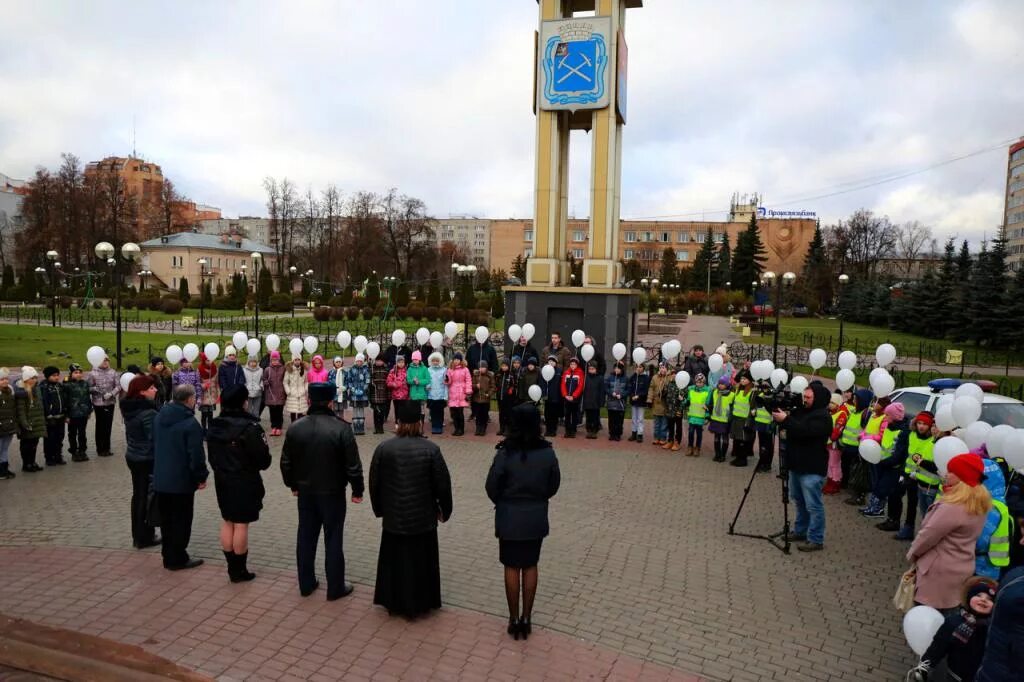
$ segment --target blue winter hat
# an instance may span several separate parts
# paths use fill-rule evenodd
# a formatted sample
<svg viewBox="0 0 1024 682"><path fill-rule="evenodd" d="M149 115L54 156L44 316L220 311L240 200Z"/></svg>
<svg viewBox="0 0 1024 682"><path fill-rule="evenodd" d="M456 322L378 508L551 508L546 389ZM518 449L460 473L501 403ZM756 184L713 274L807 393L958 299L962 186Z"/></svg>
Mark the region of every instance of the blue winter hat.
<svg viewBox="0 0 1024 682"><path fill-rule="evenodd" d="M864 388L865 389L860 389L855 392L855 402L859 409L863 409L867 407L875 396L871 390Z"/></svg>
<svg viewBox="0 0 1024 682"><path fill-rule="evenodd" d="M517 355L513 355L512 360L513 363L518 362L522 363L522 359L521 356Z"/></svg>

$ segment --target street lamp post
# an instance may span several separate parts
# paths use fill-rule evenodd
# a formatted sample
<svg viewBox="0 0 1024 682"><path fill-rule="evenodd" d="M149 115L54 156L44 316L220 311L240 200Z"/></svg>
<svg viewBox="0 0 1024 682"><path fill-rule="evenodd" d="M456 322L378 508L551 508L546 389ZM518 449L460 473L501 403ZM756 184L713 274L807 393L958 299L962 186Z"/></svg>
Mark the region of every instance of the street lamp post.
<svg viewBox="0 0 1024 682"><path fill-rule="evenodd" d="M646 278L641 278L641 285L642 289L648 292L646 332L650 333L650 319L652 304L652 299L659 284L659 281L656 277L649 280Z"/></svg>
<svg viewBox="0 0 1024 682"><path fill-rule="evenodd" d="M207 259L205 258L199 258L197 262L200 267L200 302L199 327L204 324L206 286L206 279L208 275L206 271Z"/></svg>
<svg viewBox="0 0 1024 682"><path fill-rule="evenodd" d="M145 290L146 286L146 278L153 274L151 270L146 269L139 271L140 281L140 293Z"/></svg>
<svg viewBox="0 0 1024 682"><path fill-rule="evenodd" d="M774 317L775 325L773 341L773 363L777 363L778 359L777 356L779 336L780 316L780 311L782 303L782 291L784 283L787 287L792 285L796 278L795 274L791 272L784 273L780 279L773 271L767 271L763 276L769 287L775 283L775 294Z"/></svg>
<svg viewBox="0 0 1024 682"><path fill-rule="evenodd" d="M840 286L839 301L839 309L838 313L840 325L839 328L839 337L837 350L841 352L843 348L844 326L844 318L842 306L842 293L850 279L848 275L844 274L839 274L838 281Z"/></svg>
<svg viewBox="0 0 1024 682"><path fill-rule="evenodd" d="M46 257L49 263L48 268L51 291L51 326L56 328L56 311L58 298L55 283L55 270L61 266L55 261L59 256L58 252L54 250L50 250L46 252Z"/></svg>
<svg viewBox="0 0 1024 682"><path fill-rule="evenodd" d="M452 267L453 273L459 281L460 287L452 287L457 291L461 288L461 284L464 279L469 279L471 286L477 271L476 265L464 265L453 262ZM467 350L469 345L468 324L468 317L469 309L467 305L463 318L465 339L464 340ZM456 319L458 316L458 312L459 302L456 298Z"/></svg>
<svg viewBox="0 0 1024 682"><path fill-rule="evenodd" d="M250 256L254 264L253 268L255 273L254 296L254 329L255 337L259 338L259 283L262 272L262 254L258 252L252 252Z"/></svg>
<svg viewBox="0 0 1024 682"><path fill-rule="evenodd" d="M289 267L289 289L288 293L289 297L289 302L291 313L291 317L294 318L295 314L293 297L294 293L294 277L297 272L297 267L293 265Z"/></svg>
<svg viewBox="0 0 1024 682"><path fill-rule="evenodd" d="M132 242L126 242L121 245L119 254L113 243L101 242L95 246L95 252L98 257L107 259L108 265L111 261L114 269L115 291L116 333L116 360L118 370L122 365L122 328L121 305L121 290L123 282L122 267L122 260L129 265L137 260L140 255L140 247Z"/></svg>

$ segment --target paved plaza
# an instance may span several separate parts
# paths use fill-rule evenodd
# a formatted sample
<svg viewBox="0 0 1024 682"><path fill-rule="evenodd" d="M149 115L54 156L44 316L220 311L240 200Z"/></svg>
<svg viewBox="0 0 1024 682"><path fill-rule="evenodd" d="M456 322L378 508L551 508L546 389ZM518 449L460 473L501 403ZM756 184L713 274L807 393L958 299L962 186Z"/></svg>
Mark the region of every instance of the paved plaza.
<svg viewBox="0 0 1024 682"><path fill-rule="evenodd" d="M380 527L368 504L349 505L345 539L348 576L357 585L354 598L327 604L321 594L300 600L294 580L295 500L281 483L277 463L282 439L272 439L275 463L265 476L268 492L262 519L251 527L250 565L261 575L250 585L229 585L217 539L219 521L213 488L198 493L191 551L209 562L196 571L171 574L161 570L157 550L131 551L128 514L131 479L122 457L77 463L0 483L0 563L7 577L0 584L0 612L138 645L200 672L231 679L342 674L404 678L635 679L693 675L716 680L899 679L914 660L901 635L901 618L890 602L907 549L835 497L827 498L828 527L825 552L785 555L764 541L729 536L726 532L752 470L713 463L708 455L694 460L644 444L557 439L564 484L551 506L552 533L544 545L534 619L536 635L524 644L504 635L506 609L491 507L482 487L497 437L438 438L453 477L455 508L451 521L439 530L445 610L412 623L387 617L371 604ZM782 529L780 486L776 476L758 475L737 530L764 534ZM387 436L358 438L365 470L375 445ZM296 668L305 650L319 665ZM123 454L121 421L117 421L115 451Z"/></svg>

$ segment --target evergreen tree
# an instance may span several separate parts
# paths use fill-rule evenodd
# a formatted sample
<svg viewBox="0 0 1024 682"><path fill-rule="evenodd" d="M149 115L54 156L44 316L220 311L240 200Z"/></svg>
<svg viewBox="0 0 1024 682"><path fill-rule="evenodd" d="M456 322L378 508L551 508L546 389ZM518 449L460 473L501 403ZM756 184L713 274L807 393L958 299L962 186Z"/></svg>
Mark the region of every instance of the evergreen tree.
<svg viewBox="0 0 1024 682"><path fill-rule="evenodd" d="M405 307L409 305L410 299L410 294L408 285L405 281L401 281L395 288L393 301L396 307Z"/></svg>
<svg viewBox="0 0 1024 682"><path fill-rule="evenodd" d="M491 314L493 318L502 318L505 316L504 295L500 289L501 288L496 288L492 294Z"/></svg>
<svg viewBox="0 0 1024 682"><path fill-rule="evenodd" d="M273 290L273 278L270 270L263 266L260 270L257 281L257 298L261 306L268 306Z"/></svg>
<svg viewBox="0 0 1024 682"><path fill-rule="evenodd" d="M690 275L689 286L693 289L699 291L705 291L708 285L708 272L714 268L714 260L715 252L711 228L709 227L707 231L703 242L695 258L694 263L690 270Z"/></svg>
<svg viewBox="0 0 1024 682"><path fill-rule="evenodd" d="M375 271L367 278L365 288L366 294L365 298L366 306L376 309L381 297L379 280Z"/></svg>
<svg viewBox="0 0 1024 682"><path fill-rule="evenodd" d="M476 301L472 278L468 277L461 278L458 300L459 307L462 309L470 309L476 307Z"/></svg>
<svg viewBox="0 0 1024 682"><path fill-rule="evenodd" d="M659 276L662 285L669 284L673 284L677 283L677 256L675 250L670 246L664 248Z"/></svg>
<svg viewBox="0 0 1024 682"><path fill-rule="evenodd" d="M187 306L191 298L188 281L187 278L181 278L179 285L179 298L182 302L183 305Z"/></svg>
<svg viewBox="0 0 1024 682"><path fill-rule="evenodd" d="M639 283L643 276L643 266L636 258L623 262L623 276L626 283L632 282L633 288L639 288Z"/></svg>
<svg viewBox="0 0 1024 682"><path fill-rule="evenodd" d="M28 302L34 302L39 291L39 283L37 274L32 267L26 267L21 280L23 296L24 300Z"/></svg>
<svg viewBox="0 0 1024 682"><path fill-rule="evenodd" d="M4 266L3 270L2 279L0 279L0 293L5 294L15 287L15 276L13 267L9 264Z"/></svg>
<svg viewBox="0 0 1024 682"><path fill-rule="evenodd" d="M969 338L977 343L984 341L994 346L1000 344L1006 321L1005 313L1006 307L1005 243L1001 234L993 241L991 251L984 245L974 268L970 288L970 302L971 320Z"/></svg>
<svg viewBox="0 0 1024 682"><path fill-rule="evenodd" d="M209 306L212 302L212 293L211 284L209 280L203 282L201 289L201 299L204 306Z"/></svg>
<svg viewBox="0 0 1024 682"><path fill-rule="evenodd" d="M492 280L491 273L485 268L481 268L477 274L477 290L483 292L489 292L492 288Z"/></svg>
<svg viewBox="0 0 1024 682"><path fill-rule="evenodd" d="M959 304L957 299L958 281L958 274L956 270L954 240L950 237L945 244L943 256L937 276L933 278L932 283L934 295L929 294L932 306L927 315L930 320L927 328L929 336L944 338L954 325L956 309Z"/></svg>
<svg viewBox="0 0 1024 682"><path fill-rule="evenodd" d="M414 293L415 300L421 304L423 304L425 300L425 291L424 287L422 283L418 283L415 288Z"/></svg>
<svg viewBox="0 0 1024 682"><path fill-rule="evenodd" d="M224 297L225 293L225 290L222 282L218 282L216 286L216 293L217 297Z"/></svg>
<svg viewBox="0 0 1024 682"><path fill-rule="evenodd" d="M525 284L526 280L526 259L520 254L518 254L511 264L511 272L512 276L518 279Z"/></svg>
<svg viewBox="0 0 1024 682"><path fill-rule="evenodd" d="M723 233L723 239L718 250L718 262L713 279L713 283L722 288L726 287L726 283L731 281L731 250L728 233ZM733 289L737 288L737 283L733 282L729 287Z"/></svg>
<svg viewBox="0 0 1024 682"><path fill-rule="evenodd" d="M439 284L435 273L430 282L427 293L426 301L426 305L432 307L440 307L441 303L441 296Z"/></svg>
<svg viewBox="0 0 1024 682"><path fill-rule="evenodd" d="M758 231L756 213L751 216L748 227L739 235L732 259L732 269L733 279L747 287L751 281L760 280L766 258L766 253Z"/></svg>
<svg viewBox="0 0 1024 682"><path fill-rule="evenodd" d="M801 275L796 282L797 297L815 313L826 307L832 299L834 290L833 271L828 261L823 236L819 221L816 225L815 231L805 256Z"/></svg>
<svg viewBox="0 0 1024 682"><path fill-rule="evenodd" d="M311 279L307 277L301 277L301 294L303 298L308 299L312 296L312 290Z"/></svg>
<svg viewBox="0 0 1024 682"><path fill-rule="evenodd" d="M972 266L972 259L969 250L968 242L965 238L962 243L957 259L957 268L958 276L962 282L968 281Z"/></svg>
<svg viewBox="0 0 1024 682"><path fill-rule="evenodd" d="M1006 311L1007 319L1017 321L1024 319L1024 268L1018 268L1015 272L1013 280L1010 286ZM1018 350L1024 346L1024 326L1018 323L1004 325L1004 343Z"/></svg>

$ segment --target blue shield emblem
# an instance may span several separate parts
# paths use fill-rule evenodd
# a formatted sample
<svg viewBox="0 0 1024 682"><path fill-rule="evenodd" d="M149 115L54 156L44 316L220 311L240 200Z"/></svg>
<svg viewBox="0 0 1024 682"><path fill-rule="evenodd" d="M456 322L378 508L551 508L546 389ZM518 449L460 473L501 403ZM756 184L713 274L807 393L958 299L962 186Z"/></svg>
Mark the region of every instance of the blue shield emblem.
<svg viewBox="0 0 1024 682"><path fill-rule="evenodd" d="M547 41L542 58L545 77L544 82L544 97L549 104L567 105L576 104L585 105L599 102L605 96L605 71L608 65L607 47L604 36L594 33L588 40L564 41L560 36L553 36Z"/></svg>

